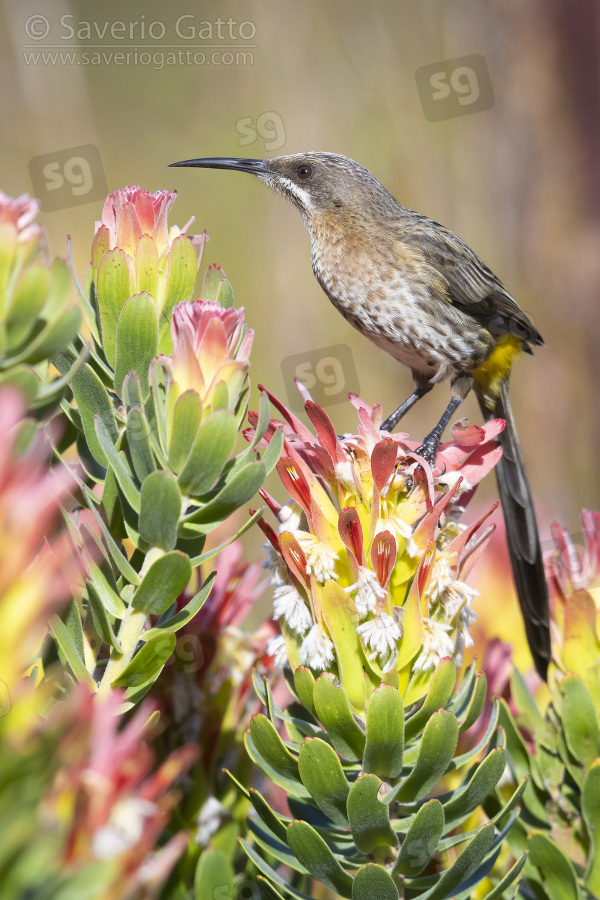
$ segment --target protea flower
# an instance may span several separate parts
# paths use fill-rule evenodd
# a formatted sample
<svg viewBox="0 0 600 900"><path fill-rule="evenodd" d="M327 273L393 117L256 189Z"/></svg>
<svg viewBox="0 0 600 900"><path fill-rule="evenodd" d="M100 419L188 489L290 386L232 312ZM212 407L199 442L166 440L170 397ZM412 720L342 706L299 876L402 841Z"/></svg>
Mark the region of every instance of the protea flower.
<svg viewBox="0 0 600 900"><path fill-rule="evenodd" d="M125 303L132 298L142 296L137 302L145 308L150 297L160 324L158 342L159 351L169 352L171 348L170 327L171 314L174 304L191 298L204 245L207 239L206 233L188 238L186 232L193 222L193 216L182 230L175 226L167 228L167 215L176 197L176 192L160 191L154 194L135 186L116 191L108 197L103 210L101 221L97 222L92 247L92 272L94 289L100 317L103 344L109 365L115 366L116 331ZM143 321L142 330L148 327Z"/></svg>
<svg viewBox="0 0 600 900"><path fill-rule="evenodd" d="M267 442L276 427L284 427L284 452L276 468L291 499L284 508L262 493L278 520L277 534L265 521L261 524L268 537L275 612L284 638L270 645L281 662L284 648L293 670L300 666L336 672L356 707L362 708L365 702L364 671L374 687L395 670L411 699L421 695L440 660L449 656L459 661L464 647L470 644L469 626L475 617L470 605L476 593L464 580L492 529L476 541L473 537L489 513L468 527L458 521L479 480L492 469L502 453L495 440L505 423L495 419L482 427L460 424L453 429L453 440L439 448L443 473L434 477L429 466L414 453L418 445L403 434L390 435L380 431L381 408L370 408L357 397L351 398L359 417L358 434L339 438L325 412L310 400L305 406L316 436L271 396L286 421L271 421Z"/></svg>
<svg viewBox="0 0 600 900"><path fill-rule="evenodd" d="M219 303L201 300L186 302L178 304L173 311L172 334L174 349L171 358L171 369L177 393L192 389L201 397L204 414L214 409L225 408L235 410L247 376L254 332L245 325L243 309L223 309Z"/></svg>

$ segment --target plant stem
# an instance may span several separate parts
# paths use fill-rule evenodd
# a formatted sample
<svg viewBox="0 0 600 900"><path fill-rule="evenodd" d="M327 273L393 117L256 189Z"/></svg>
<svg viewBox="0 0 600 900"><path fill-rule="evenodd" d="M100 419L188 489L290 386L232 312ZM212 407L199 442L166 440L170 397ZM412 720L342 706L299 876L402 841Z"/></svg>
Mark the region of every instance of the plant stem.
<svg viewBox="0 0 600 900"><path fill-rule="evenodd" d="M97 692L99 697L105 697L110 693L113 683L125 669L131 660L147 618L144 612L128 606L122 618L118 636L123 652L112 656L108 663Z"/></svg>

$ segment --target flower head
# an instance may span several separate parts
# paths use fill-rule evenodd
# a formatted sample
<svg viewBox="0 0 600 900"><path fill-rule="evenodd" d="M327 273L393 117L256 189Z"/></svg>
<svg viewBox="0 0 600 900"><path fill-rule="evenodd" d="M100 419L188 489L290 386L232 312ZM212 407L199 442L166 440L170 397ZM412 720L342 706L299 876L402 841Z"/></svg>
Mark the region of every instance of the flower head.
<svg viewBox="0 0 600 900"><path fill-rule="evenodd" d="M243 309L223 309L219 303L201 300L179 303L174 309L171 328L174 349L171 359L171 370L178 391L194 390L201 396L205 412L211 409L217 392L222 389L226 392L227 408L234 410L245 382L249 366L249 357L254 335L253 330L245 330Z"/></svg>
<svg viewBox="0 0 600 900"><path fill-rule="evenodd" d="M314 669L323 671L334 661L334 645L330 639L319 624L314 624L311 628L307 636L303 640L300 651L300 658L303 665L309 666Z"/></svg>
<svg viewBox="0 0 600 900"><path fill-rule="evenodd" d="M145 234L153 239L159 256L168 244L167 215L176 197L176 193L164 190L152 194L135 185L116 191L107 198L103 209L101 222L96 222L95 233L105 228L108 233L108 245L111 250L118 247L131 256L135 256L140 238Z"/></svg>
<svg viewBox="0 0 600 900"><path fill-rule="evenodd" d="M358 627L357 632L363 639L365 643L373 652L369 658L379 657L383 673L393 670L398 654L398 642L402 636L402 630L395 618L385 613L379 613L373 618Z"/></svg>

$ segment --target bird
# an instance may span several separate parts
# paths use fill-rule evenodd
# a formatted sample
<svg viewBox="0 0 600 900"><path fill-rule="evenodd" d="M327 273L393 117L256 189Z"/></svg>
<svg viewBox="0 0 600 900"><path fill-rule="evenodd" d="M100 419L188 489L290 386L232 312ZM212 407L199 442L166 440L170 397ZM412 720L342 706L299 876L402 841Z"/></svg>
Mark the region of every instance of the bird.
<svg viewBox="0 0 600 900"><path fill-rule="evenodd" d="M539 332L502 283L463 240L441 224L401 205L368 169L352 159L333 153L314 151L265 159L217 157L183 160L171 166L222 169L251 173L298 208L310 235L313 273L328 298L347 321L378 346L412 371L414 391L380 426L390 432L410 409L439 382L449 380L451 397L446 409L417 452L433 466L444 430L464 398L473 388L485 420L500 418L507 422L499 438L503 454L496 468L497 485L505 522L509 555L529 647L539 676L546 681L551 652L548 592L533 500L508 395L508 383L514 357L545 344Z"/></svg>

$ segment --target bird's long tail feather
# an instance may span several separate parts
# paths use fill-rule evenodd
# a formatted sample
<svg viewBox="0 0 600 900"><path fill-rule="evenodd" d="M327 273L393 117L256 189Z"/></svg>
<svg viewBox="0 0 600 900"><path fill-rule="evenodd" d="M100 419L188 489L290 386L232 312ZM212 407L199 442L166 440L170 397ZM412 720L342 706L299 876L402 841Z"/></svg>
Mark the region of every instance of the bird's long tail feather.
<svg viewBox="0 0 600 900"><path fill-rule="evenodd" d="M504 455L496 467L497 484L506 527L507 542L517 594L524 622L528 643L538 672L545 681L551 653L548 594L537 523L531 493L508 396L508 380L503 381L501 393L491 411L479 397L481 409L486 419L497 417L506 420L506 427L499 438Z"/></svg>

